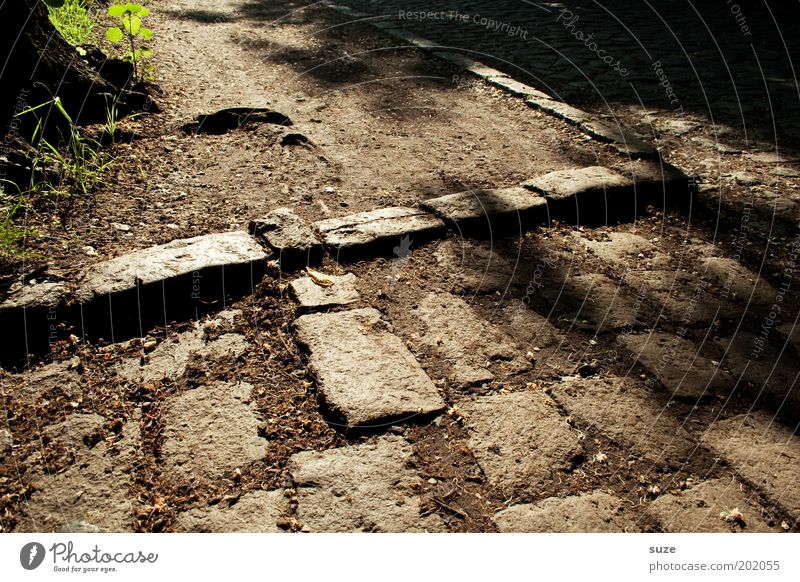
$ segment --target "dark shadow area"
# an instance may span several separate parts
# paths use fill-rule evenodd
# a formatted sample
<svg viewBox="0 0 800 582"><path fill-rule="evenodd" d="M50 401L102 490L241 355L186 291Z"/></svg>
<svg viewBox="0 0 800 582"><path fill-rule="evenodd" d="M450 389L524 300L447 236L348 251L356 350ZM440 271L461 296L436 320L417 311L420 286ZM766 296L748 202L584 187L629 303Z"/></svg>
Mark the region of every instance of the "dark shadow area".
<svg viewBox="0 0 800 582"><path fill-rule="evenodd" d="M543 81L553 95L565 101L611 114L616 105L668 109L746 130L750 139L761 139L797 151L800 146L800 96L792 66L800 52L800 33L795 6L790 3L742 5L680 1L655 4L608 0L601 3L588 0L569 0L556 4L538 4L507 0L437 0L429 3L418 0L389 0L378 5L367 0L351 0L349 6L376 15L382 15L394 25L416 33L504 71L519 80L542 88ZM421 19L418 11L435 15Z"/></svg>
<svg viewBox="0 0 800 582"><path fill-rule="evenodd" d="M154 328L177 322L196 320L204 315L222 310L233 301L252 293L265 274L265 265L257 263L211 268L157 283L141 285L132 290L98 297L86 303L62 305L55 308L17 309L4 311L2 322L4 333L0 339L0 351L4 368L23 367L29 358L33 360L46 354L54 342L68 339L71 334L90 342L120 342L146 334Z"/></svg>
<svg viewBox="0 0 800 582"><path fill-rule="evenodd" d="M205 24L214 24L231 22L235 20L229 13L218 11L193 9L191 10L164 10L164 13L174 18L185 20L189 20Z"/></svg>

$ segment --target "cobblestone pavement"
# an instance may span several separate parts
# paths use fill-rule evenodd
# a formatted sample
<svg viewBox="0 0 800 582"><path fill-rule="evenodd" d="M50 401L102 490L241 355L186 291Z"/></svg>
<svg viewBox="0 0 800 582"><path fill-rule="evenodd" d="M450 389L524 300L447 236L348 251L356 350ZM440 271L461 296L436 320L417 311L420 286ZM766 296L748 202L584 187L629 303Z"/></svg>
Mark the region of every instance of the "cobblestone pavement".
<svg viewBox="0 0 800 582"><path fill-rule="evenodd" d="M636 216L608 221L607 194L634 208L638 194L624 157L606 152L597 159L509 184L433 197L418 204L307 218L284 208L253 222L248 230L179 240L98 263L75 281L31 283L0 304L0 318L29 317L78 304L76 319L113 308L109 329L123 334L114 314L141 322L145 308L183 313L201 278L208 286L223 273L222 297L236 301L165 328L154 325L123 338L82 344L77 336L66 341L54 362L43 359L29 369L0 371L5 420L0 426L3 486L18 482L21 492L3 500L2 528L17 531L225 531L782 532L800 529L800 392L800 340L795 278L774 264L762 272L728 237L720 240L715 221L698 221L681 205L649 205ZM555 11L570 8L586 31L616 49L634 78L649 76L649 58L672 62L676 51L645 54L611 16L654 33L666 24L649 15L630 23L611 5L460 2L458 9L505 19L540 33L527 41L549 60L539 62L520 42L466 22L459 42L490 43L482 51L526 53L527 70L554 71L560 97L582 94L577 72L589 72L624 104L628 88L582 47L568 49L586 68L568 69L540 40L570 41ZM734 45L744 33L727 6L716 7L731 19L725 41ZM452 35L452 23L419 22L424 33ZM664 179L666 189L689 196L685 177ZM64 402L57 421L39 427L38 415L54 414L52 402ZM310 11L305 24L331 26L330 15ZM235 5L209 2L200 6L238 15ZM583 139L567 124L546 118L574 141ZM36 443L21 442L18 434L33 425ZM669 3L665 21L678 18L680 3ZM770 62L780 69L780 49L772 45ZM800 243L796 239L785 250L795 261ZM680 96L687 109L693 96L687 87ZM513 115L544 115L522 106ZM663 99L651 86L642 99ZM158 297L143 300L148 284ZM502 98L488 91L480 99Z"/></svg>

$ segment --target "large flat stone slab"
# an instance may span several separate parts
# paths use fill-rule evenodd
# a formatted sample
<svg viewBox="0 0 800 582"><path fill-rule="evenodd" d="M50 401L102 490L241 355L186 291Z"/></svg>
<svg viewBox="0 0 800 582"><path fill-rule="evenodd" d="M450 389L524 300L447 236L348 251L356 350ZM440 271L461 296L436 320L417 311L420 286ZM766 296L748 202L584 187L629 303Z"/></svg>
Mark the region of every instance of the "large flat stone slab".
<svg viewBox="0 0 800 582"><path fill-rule="evenodd" d="M779 410L782 415L800 420L800 384L796 381L800 375L800 360L796 348L790 343L786 344L782 337L777 333L768 335L739 332L732 338L724 339L720 342L725 354L721 361L721 365L740 381L737 391L737 397L741 398L749 405L755 403L759 406L768 405L774 410Z"/></svg>
<svg viewBox="0 0 800 582"><path fill-rule="evenodd" d="M654 204L657 208L673 207L685 210L691 208L694 194L691 187L692 183L689 177L679 169L660 158L654 159L638 159L630 158L611 168L624 175L632 181L635 186L636 195L640 203L647 203Z"/></svg>
<svg viewBox="0 0 800 582"><path fill-rule="evenodd" d="M341 416L348 426L362 426L437 412L445 409L445 403L432 382L403 342L389 331L379 312L370 308L333 313L303 315L295 321L296 337L309 351L309 368L317 380L319 392L325 403L337 416Z"/></svg>
<svg viewBox="0 0 800 582"><path fill-rule="evenodd" d="M625 269L629 268L633 265L641 265L656 253L657 247L649 240L639 235L625 232L610 232L600 234L597 239L591 239L585 236L576 236L577 242L605 264L612 264L618 268Z"/></svg>
<svg viewBox="0 0 800 582"><path fill-rule="evenodd" d="M568 321L578 327L589 328L595 331L626 328L640 325L641 310L631 298L623 286L604 275L594 274L570 276L563 280L559 278L550 278L545 286L539 291L547 303L548 312L558 319Z"/></svg>
<svg viewBox="0 0 800 582"><path fill-rule="evenodd" d="M723 296L742 305L754 304L771 305L775 302L779 292L761 276L757 275L735 260L721 257L708 257L700 260L700 266L705 276L712 280L722 291Z"/></svg>
<svg viewBox="0 0 800 582"><path fill-rule="evenodd" d="M797 520L800 516L800 440L795 429L789 428L774 421L771 415L760 413L752 413L747 415L740 415L712 424L704 436L703 442L728 461L737 472L755 486L760 488L770 500L777 503Z"/></svg>
<svg viewBox="0 0 800 582"><path fill-rule="evenodd" d="M557 409L544 395L530 391L475 398L470 401L462 401L459 406L470 435L468 444L491 484L507 496L533 487L559 471L568 468L573 460L582 450L578 435L560 415Z"/></svg>
<svg viewBox="0 0 800 582"><path fill-rule="evenodd" d="M356 276L350 273L340 276L331 275L327 277L334 283L327 287L317 284L310 276L302 277L291 282L290 287L293 295L303 309L318 309L326 307L347 305L359 301L359 295L355 287Z"/></svg>
<svg viewBox="0 0 800 582"><path fill-rule="evenodd" d="M488 382L494 379L529 369L530 365L523 357L523 353L510 337L477 315L468 304L458 297L447 293L430 293L423 298L414 313L424 324L419 337L420 342L446 361L452 370L451 379L457 385L463 387Z"/></svg>
<svg viewBox="0 0 800 582"><path fill-rule="evenodd" d="M141 445L137 420L130 420L124 424L118 438L95 440L94 436L102 429L107 420L100 415L75 413L69 416L64 422L48 427L44 431L48 438L64 447L74 459L66 470L48 475L44 463L32 465L25 477L34 482L36 490L24 505L24 513L20 518L16 531L46 532L133 532L136 498L128 492L134 481L133 472Z"/></svg>
<svg viewBox="0 0 800 582"><path fill-rule="evenodd" d="M441 519L437 515L421 516L420 498L413 492L420 486L420 478L409 466L413 452L410 444L399 436L384 436L369 444L354 445L320 452L310 451L299 453L291 457L288 466L289 473L296 485L298 504L296 516L306 532L435 532L444 530Z"/></svg>
<svg viewBox="0 0 800 582"><path fill-rule="evenodd" d="M311 228L304 220L291 210L287 208L277 208L264 217L252 220L249 225L249 233L262 240L277 253L282 268L292 268L298 266L318 264L322 258L322 245Z"/></svg>
<svg viewBox="0 0 800 582"><path fill-rule="evenodd" d="M80 393L83 389L81 375L78 371L80 367L80 360L77 356L68 360L55 362L18 374L0 376L0 383L5 391L21 390L28 394L40 397L54 390L58 390L65 394Z"/></svg>
<svg viewBox="0 0 800 582"><path fill-rule="evenodd" d="M651 504L648 513L659 521L666 532L673 533L721 533L738 532L759 533L781 531L768 525L757 506L757 500L741 492L739 483L729 480L713 479L701 483L679 493L662 495ZM734 520L730 517L736 510L742 518Z"/></svg>
<svg viewBox="0 0 800 582"><path fill-rule="evenodd" d="M267 440L258 436L259 418L250 399L252 385L244 382L231 383L215 382L182 393L172 398L166 408L162 452L164 470L180 476L187 480L209 481L221 478L227 473L263 458L267 452Z"/></svg>
<svg viewBox="0 0 800 582"><path fill-rule="evenodd" d="M143 356L126 358L122 359L116 367L118 375L125 380L139 383L178 379L184 374L192 358L205 358L216 361L234 360L243 354L249 345L246 339L242 334L224 334L211 341L206 341L204 330L198 326L197 328L177 335L162 342L151 352Z"/></svg>
<svg viewBox="0 0 800 582"><path fill-rule="evenodd" d="M522 187L512 187L499 189L473 190L447 195L420 203L421 207L434 213L442 219L458 224L462 229L480 228L489 230L494 238L502 238L509 234L500 229L510 229L516 226L517 232L527 230L535 225L547 223L547 203L544 198Z"/></svg>
<svg viewBox="0 0 800 582"><path fill-rule="evenodd" d="M517 279L523 270L523 265L518 265L515 261L497 252L490 243L476 242L463 238L446 240L439 245L434 253L439 271L444 274L457 290L476 292L486 292L505 291Z"/></svg>
<svg viewBox="0 0 800 582"><path fill-rule="evenodd" d="M593 166L584 168L555 171L525 182L523 186L535 192L541 193L547 201L551 217L576 222L580 224L608 224L613 218L635 216L637 208L633 185L629 179L610 169L602 166Z"/></svg>
<svg viewBox="0 0 800 582"><path fill-rule="evenodd" d="M241 496L234 505L228 507L210 506L192 509L178 515L174 525L175 532L200 533L276 533L284 531L277 525L289 511L289 504L283 490L276 491L255 491Z"/></svg>
<svg viewBox="0 0 800 582"><path fill-rule="evenodd" d="M391 207L317 222L314 225L326 245L344 252L353 251L360 247L394 245L404 236L409 236L416 242L431 238L437 233L444 230L444 223L437 217L420 209L401 207Z"/></svg>
<svg viewBox="0 0 800 582"><path fill-rule="evenodd" d="M708 397L731 394L737 381L702 353L698 344L677 335L664 333L653 333L640 335L626 334L619 337L620 341L636 358L667 390L670 394L677 397L694 398Z"/></svg>
<svg viewBox="0 0 800 582"><path fill-rule="evenodd" d="M580 128L593 137L601 141L608 142L620 152L626 155L633 156L644 156L651 157L657 154L657 149L651 144L639 137L628 128L621 125L617 122L604 120L599 118L593 118L587 120L580 124Z"/></svg>
<svg viewBox="0 0 800 582"><path fill-rule="evenodd" d="M552 497L536 503L515 505L496 514L494 520L500 531L506 533L600 533L635 532L640 530L632 516L626 513L625 503L619 498L599 490L589 493L561 498Z"/></svg>
<svg viewBox="0 0 800 582"><path fill-rule="evenodd" d="M652 461L680 466L687 461L696 446L687 432L665 406L666 401L656 397L646 389L643 382L629 379L617 378L602 379L596 378L567 377L552 386L552 395L572 417L578 418L624 447L633 456L643 456Z"/></svg>
<svg viewBox="0 0 800 582"><path fill-rule="evenodd" d="M741 307L735 307L720 301L719 297L715 297L709 288L709 284L696 274L672 269L657 269L653 270L632 270L625 273L625 283L633 289L634 295L643 297L645 302L651 307L651 311L658 313L676 323L684 325L710 324L717 319L739 318L742 312ZM654 325L655 321L650 322Z"/></svg>
<svg viewBox="0 0 800 582"><path fill-rule="evenodd" d="M211 268L243 266L265 260L268 256L264 249L246 231L219 233L177 240L161 245L136 251L92 266L82 276L76 297L79 301L87 302L101 296L135 290L137 286L158 283L202 272Z"/></svg>

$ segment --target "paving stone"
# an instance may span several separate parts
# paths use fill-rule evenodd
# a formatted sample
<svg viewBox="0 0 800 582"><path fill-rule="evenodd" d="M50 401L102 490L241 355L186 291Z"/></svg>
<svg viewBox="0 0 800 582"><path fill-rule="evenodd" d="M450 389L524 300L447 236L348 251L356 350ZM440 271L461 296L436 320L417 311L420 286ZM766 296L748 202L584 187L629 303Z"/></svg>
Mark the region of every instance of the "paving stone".
<svg viewBox="0 0 800 582"><path fill-rule="evenodd" d="M765 339L763 335L746 332L737 332L734 337L721 340L720 344L724 351L724 356L721 360L721 366L729 370L734 377L740 380L736 393L748 402L771 406L775 410L780 409L781 414L800 418L800 385L796 382L800 374L800 359L796 350L792 344L784 345L784 340L778 334L770 335Z"/></svg>
<svg viewBox="0 0 800 582"><path fill-rule="evenodd" d="M420 500L414 492L420 483L419 476L409 466L413 452L411 445L399 436L384 436L369 444L354 445L320 452L312 451L301 452L291 457L287 468L296 485L298 504L296 515L306 532L436 532L444 529L441 519L437 515L421 516Z"/></svg>
<svg viewBox="0 0 800 582"><path fill-rule="evenodd" d="M145 383L167 379L173 380L180 378L185 372L192 358L206 358L212 360L234 360L243 354L249 345L246 339L242 334L224 334L211 341L206 342L204 329L198 326L197 328L169 338L162 342L151 352L143 358L141 356L122 359L117 366L117 372L120 377L131 382Z"/></svg>
<svg viewBox="0 0 800 582"><path fill-rule="evenodd" d="M30 371L19 374L0 375L0 384L5 392L10 392L21 389L27 394L39 397L44 395L53 390L58 389L66 394L80 393L82 389L82 378L78 371L80 367L80 359L76 356L67 361L53 362Z"/></svg>
<svg viewBox="0 0 800 582"><path fill-rule="evenodd" d="M647 142L635 134L628 128L620 126L620 124L612 121L606 121L599 118L593 118L585 121L580 124L580 128L593 137L599 140L611 143L618 151L626 155L635 156L652 156L657 154L657 149L651 144Z"/></svg>
<svg viewBox="0 0 800 582"><path fill-rule="evenodd" d="M279 260L282 268L318 264L322 259L322 245L308 224L290 209L286 208L277 208L262 218L252 220L249 225L249 233L261 239L272 249L279 254Z"/></svg>
<svg viewBox="0 0 800 582"><path fill-rule="evenodd" d="M656 253L658 247L642 236L625 232L600 233L600 240L595 240L575 234L578 242L604 263L626 268L645 262Z"/></svg>
<svg viewBox="0 0 800 582"><path fill-rule="evenodd" d="M446 240L438 246L434 254L439 271L447 276L457 289L474 292L487 292L502 291L508 288L519 274L513 261L497 253L491 244L471 241L463 238ZM519 271L523 270L521 265Z"/></svg>
<svg viewBox="0 0 800 582"><path fill-rule="evenodd" d="M513 374L530 369L530 365L522 356L521 350L516 346L511 338L478 316L466 302L456 296L446 293L431 293L424 297L413 313L422 320L425 328L419 338L421 343L433 350L452 367L452 379L456 385L463 387L488 382L495 378L495 373L501 375Z"/></svg>
<svg viewBox="0 0 800 582"><path fill-rule="evenodd" d="M391 333L378 310L367 308L334 313L303 315L295 321L296 337L309 351L309 367L317 381L319 392L325 403L337 416L341 416L348 426L360 426L383 422L389 419L412 418L420 414L429 414L444 410L445 403L431 381L402 341Z"/></svg>
<svg viewBox="0 0 800 582"><path fill-rule="evenodd" d="M690 179L683 171L659 158L655 160L645 159L629 159L611 167L616 171L623 175L634 183L637 199L640 205L651 203L660 208L671 207L686 208L692 200L690 188Z"/></svg>
<svg viewBox="0 0 800 582"><path fill-rule="evenodd" d="M137 419L130 420L124 424L119 438L111 442L103 438L96 443L91 437L105 424L106 419L99 415L75 413L67 417L65 421L44 429L45 434L71 452L75 459L64 471L49 475L43 462L29 458L26 462L33 463L26 475L35 485L35 490L26 504L16 531L59 532L93 531L112 532L134 532L134 498L129 492L133 479L132 474L141 445Z"/></svg>
<svg viewBox="0 0 800 582"><path fill-rule="evenodd" d="M577 169L571 169L552 172L525 182L523 186L533 191L541 193L547 201L551 217L574 221L582 224L609 223L611 219L619 215L636 214L636 201L632 182L623 176L601 165Z"/></svg>
<svg viewBox="0 0 800 582"><path fill-rule="evenodd" d="M572 461L582 450L578 435L559 414L558 410L548 398L538 393L527 391L483 397L459 403L459 407L470 435L468 445L492 485L500 489L504 497L524 491L539 484L554 473L569 467Z"/></svg>
<svg viewBox="0 0 800 582"><path fill-rule="evenodd" d="M658 119L657 124L661 130L672 135L680 137L700 127L702 123L689 120L675 119Z"/></svg>
<svg viewBox="0 0 800 582"><path fill-rule="evenodd" d="M776 301L777 291L768 281L752 272L737 261L732 259L719 257L709 257L700 259L700 265L705 275L723 289L723 292L729 295L732 301L745 305L749 302L754 304L771 305Z"/></svg>
<svg viewBox="0 0 800 582"><path fill-rule="evenodd" d="M328 276L335 282L332 286L324 287L317 284L309 277L302 277L291 282L290 287L294 296L303 308L311 309L351 304L359 300L359 295L355 288L356 276L351 273L341 276Z"/></svg>
<svg viewBox="0 0 800 582"><path fill-rule="evenodd" d="M569 276L562 284L559 279L541 289L541 296L547 300L551 317L570 322L579 327L592 329L596 332L612 329L619 329L631 326L639 326L640 311L623 286L603 275L597 274Z"/></svg>
<svg viewBox="0 0 800 582"><path fill-rule="evenodd" d="M267 452L267 441L258 436L259 417L249 397L253 386L247 383L213 382L184 392L172 398L166 408L162 450L163 464L165 470L179 475L188 480L214 480L222 477L227 473L263 458Z"/></svg>
<svg viewBox="0 0 800 582"><path fill-rule="evenodd" d="M705 351L700 351L698 344L674 334L660 333L639 335L625 334L619 337L620 342L636 357L637 361L656 377L672 396L686 398L697 398L731 394L737 382L732 376L713 363L712 359L704 356Z"/></svg>
<svg viewBox="0 0 800 582"><path fill-rule="evenodd" d="M500 310L501 326L525 351L535 348L543 349L558 346L565 341L565 336L544 316L533 310L522 300L513 300Z"/></svg>
<svg viewBox="0 0 800 582"><path fill-rule="evenodd" d="M525 182L524 186L529 189L542 194L549 200L558 200L571 199L576 196L596 194L605 194L609 189L618 188L627 188L631 186L631 182L619 174L603 166L592 166L590 167L555 171Z"/></svg>
<svg viewBox="0 0 800 582"><path fill-rule="evenodd" d="M800 438L797 434L797 429L792 429L773 421L772 416L764 413L753 413L746 415L741 415L713 423L704 436L703 442L728 461L739 474L764 492L769 499L776 502L796 519L800 519L800 490L797 485L800 481Z"/></svg>
<svg viewBox="0 0 800 582"><path fill-rule="evenodd" d="M278 533L284 531L276 525L289 511L289 504L283 490L276 491L256 491L242 495L233 506L222 507L218 505L196 508L182 513L177 516L174 526L175 532L216 533Z"/></svg>
<svg viewBox="0 0 800 582"><path fill-rule="evenodd" d="M79 289L76 296L83 303L105 295L137 290L137 284L146 285L188 276L218 267L235 267L263 261L267 258L267 253L247 232L238 231L206 235L187 239L175 240L166 244L136 251L92 266L82 276Z"/></svg>
<svg viewBox="0 0 800 582"><path fill-rule="evenodd" d="M411 236L417 243L444 230L444 223L438 218L420 209L400 207L391 207L317 222L314 226L320 234L325 244L330 247L345 251L364 246L384 244L394 245L403 236Z"/></svg>
<svg viewBox="0 0 800 582"><path fill-rule="evenodd" d="M536 97L542 99L549 99L550 96L530 86L508 77L487 77L488 83L512 94L519 97L525 98Z"/></svg>
<svg viewBox="0 0 800 582"><path fill-rule="evenodd" d="M500 531L506 533L599 533L632 532L640 531L635 520L625 512L626 508L624 502L615 496L599 491L561 498L552 497L533 504L514 505L496 514L494 520Z"/></svg>
<svg viewBox="0 0 800 582"><path fill-rule="evenodd" d="M671 269L655 269L645 271L633 270L625 273L625 283L633 288L635 296L646 296L654 317L658 313L674 322L685 325L710 324L717 319L738 319L741 315L741 308L723 303L712 295L709 285L697 274Z"/></svg>
<svg viewBox="0 0 800 582"><path fill-rule="evenodd" d="M579 125L592 119L592 115L585 111L556 100L537 97L531 97L525 102L532 107L538 109L574 125Z"/></svg>
<svg viewBox="0 0 800 582"><path fill-rule="evenodd" d="M14 309L31 309L57 307L64 299L67 292L66 285L62 282L45 282L25 286L9 296L0 306L0 313Z"/></svg>
<svg viewBox="0 0 800 582"><path fill-rule="evenodd" d="M437 51L433 53L438 57L454 64L481 78L508 77L505 73L463 55L445 51Z"/></svg>
<svg viewBox="0 0 800 582"><path fill-rule="evenodd" d="M482 190L473 190L447 195L420 203L421 207L434 213L441 218L458 224L463 230L477 227L489 229L494 238L502 238L501 227L506 226L511 227L515 225L522 230L547 222L547 203L545 199L524 188L515 187L509 188Z"/></svg>
<svg viewBox="0 0 800 582"><path fill-rule="evenodd" d="M741 492L739 484L729 480L713 479L701 483L679 493L662 495L651 504L648 513L659 521L666 532L675 533L725 533L741 531L751 533L761 533L779 531L769 526L763 518L756 499ZM729 516L735 510L742 514L743 522L739 521L726 520L724 516Z"/></svg>
<svg viewBox="0 0 800 582"><path fill-rule="evenodd" d="M565 408L569 415L588 423L592 428L606 435L632 453L642 455L655 462L664 462L674 466L680 466L689 458L695 448L695 444L679 422L665 406L666 402L656 397L645 388L644 383L625 378L593 378L567 377L552 386L553 397Z"/></svg>

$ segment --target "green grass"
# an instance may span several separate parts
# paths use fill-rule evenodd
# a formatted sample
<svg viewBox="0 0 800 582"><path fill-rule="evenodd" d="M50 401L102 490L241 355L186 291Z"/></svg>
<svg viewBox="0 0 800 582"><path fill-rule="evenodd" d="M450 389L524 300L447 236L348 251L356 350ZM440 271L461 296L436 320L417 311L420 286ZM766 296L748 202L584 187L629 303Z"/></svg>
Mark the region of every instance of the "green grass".
<svg viewBox="0 0 800 582"><path fill-rule="evenodd" d="M95 25L95 20L89 9L94 0L65 0L61 7L48 7L50 21L64 38L73 46L88 44L93 44L92 35Z"/></svg>

